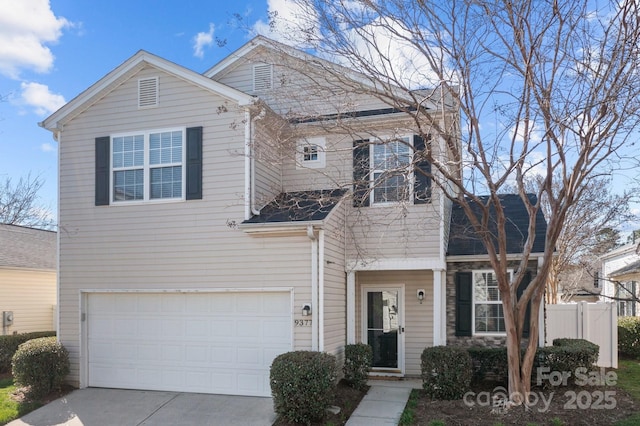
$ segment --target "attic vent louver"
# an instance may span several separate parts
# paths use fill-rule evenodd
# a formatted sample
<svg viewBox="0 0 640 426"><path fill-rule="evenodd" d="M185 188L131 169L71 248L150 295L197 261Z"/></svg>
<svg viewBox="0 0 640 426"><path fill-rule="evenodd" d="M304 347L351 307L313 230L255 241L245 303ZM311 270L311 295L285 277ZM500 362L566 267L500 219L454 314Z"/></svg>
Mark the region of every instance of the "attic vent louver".
<svg viewBox="0 0 640 426"><path fill-rule="evenodd" d="M138 80L139 85L139 103L138 105L140 108L157 106L158 102L158 77L150 78L142 79Z"/></svg>
<svg viewBox="0 0 640 426"><path fill-rule="evenodd" d="M254 65L253 70L254 76L253 74L254 91L261 91L268 90L272 88L272 64L260 64L258 65Z"/></svg>

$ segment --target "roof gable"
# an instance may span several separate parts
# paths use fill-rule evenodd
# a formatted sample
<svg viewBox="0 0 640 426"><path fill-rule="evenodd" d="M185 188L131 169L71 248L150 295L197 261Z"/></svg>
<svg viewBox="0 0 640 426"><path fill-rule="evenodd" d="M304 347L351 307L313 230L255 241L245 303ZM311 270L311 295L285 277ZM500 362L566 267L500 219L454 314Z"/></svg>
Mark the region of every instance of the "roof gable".
<svg viewBox="0 0 640 426"><path fill-rule="evenodd" d="M205 77L195 72L145 51L141 50L66 104L38 125L52 131L60 130L63 125L88 108L94 103L112 91L120 84L148 65L181 79L196 85L237 103L241 106L254 104L255 98L240 91Z"/></svg>
<svg viewBox="0 0 640 426"><path fill-rule="evenodd" d="M505 213L507 222L505 228L508 237L507 244L507 254L515 254L522 253L524 245L528 237L528 227L529 217L526 208L519 195L515 194L504 194L499 197ZM487 251L481 239L475 232L462 208L454 204L452 209L450 235L448 249L448 256L469 255L486 255ZM536 218L535 240L532 249L532 253L544 253L547 225L542 211L538 210ZM497 225L494 211L492 208L489 227L492 233L496 234ZM535 204L537 197L532 194L528 194L530 201ZM481 202L486 202L488 196L481 196ZM479 208L474 207L479 212Z"/></svg>
<svg viewBox="0 0 640 426"><path fill-rule="evenodd" d="M7 224L0 224L0 268L19 268L53 270L56 269L56 255L57 233L55 232Z"/></svg>

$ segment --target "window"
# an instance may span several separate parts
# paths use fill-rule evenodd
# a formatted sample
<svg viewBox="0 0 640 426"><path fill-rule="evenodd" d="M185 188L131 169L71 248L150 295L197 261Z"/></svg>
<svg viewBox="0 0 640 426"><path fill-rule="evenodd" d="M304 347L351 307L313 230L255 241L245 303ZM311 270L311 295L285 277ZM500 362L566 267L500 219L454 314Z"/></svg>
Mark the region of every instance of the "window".
<svg viewBox="0 0 640 426"><path fill-rule="evenodd" d="M184 131L172 129L161 131L112 136L112 198L114 202L166 199L182 199L184 191L183 158Z"/></svg>
<svg viewBox="0 0 640 426"><path fill-rule="evenodd" d="M311 138L306 138L298 141L297 148L297 152L296 165L298 169L311 168L324 168L326 163L325 154L326 141L324 137L313 137Z"/></svg>
<svg viewBox="0 0 640 426"><path fill-rule="evenodd" d="M637 302L636 302L638 295L636 283L634 280L629 282L621 282L616 285L615 297L620 300L617 300L618 316L636 316L636 308Z"/></svg>
<svg viewBox="0 0 640 426"><path fill-rule="evenodd" d="M473 271L473 307L474 311L473 318L474 323L473 327L474 333L480 334L485 333L505 333L504 314L497 280L494 271L490 270Z"/></svg>
<svg viewBox="0 0 640 426"><path fill-rule="evenodd" d="M371 190L373 203L388 203L393 202L408 201L411 193L411 159L412 155L411 140L408 136L397 140L393 140L384 142L374 143L371 150L371 162L372 166L371 181Z"/></svg>

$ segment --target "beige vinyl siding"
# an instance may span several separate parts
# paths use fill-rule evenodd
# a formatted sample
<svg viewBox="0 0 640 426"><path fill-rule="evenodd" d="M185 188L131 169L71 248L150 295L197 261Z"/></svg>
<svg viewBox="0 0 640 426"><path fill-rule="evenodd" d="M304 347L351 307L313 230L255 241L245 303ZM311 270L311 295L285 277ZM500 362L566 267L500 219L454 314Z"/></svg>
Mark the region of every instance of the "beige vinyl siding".
<svg viewBox="0 0 640 426"><path fill-rule="evenodd" d="M25 269L0 269L0 311L12 311L14 315L13 325L3 329L3 334L24 333L30 332L55 330L54 313L56 302L56 271L29 270Z"/></svg>
<svg viewBox="0 0 640 426"><path fill-rule="evenodd" d="M405 376L420 376L420 357L425 347L433 346L433 271L427 270L415 271L389 271L357 272L356 277L356 336L359 342L363 340L362 327L362 287L367 285L386 284L391 286L400 284L404 284L404 299L405 355ZM421 305L416 297L417 289L424 289L427 294Z"/></svg>
<svg viewBox="0 0 640 426"><path fill-rule="evenodd" d="M309 116L314 117L319 115L385 108L390 106L366 93L357 93L362 90L357 83L352 83L352 87L345 88L344 71L340 71L340 81L336 78L331 78L331 74L314 62L308 62L289 56L284 53L259 47L245 57L238 59L236 63L221 74L213 77L214 80L244 92L259 96L264 101L276 112L296 116ZM273 68L273 86L271 90L253 92L253 67L257 64L271 64ZM337 89L344 86L344 90Z"/></svg>
<svg viewBox="0 0 640 426"><path fill-rule="evenodd" d="M255 207L259 209L274 199L276 195L283 191L282 180L282 163L280 143L270 130L270 126L273 122L274 127L278 125L275 118L269 115L264 118L259 118L259 113L256 117L253 154L255 158L255 174L256 196Z"/></svg>
<svg viewBox="0 0 640 426"><path fill-rule="evenodd" d="M82 291L93 290L230 289L239 288L265 289L274 288L292 289L294 294L293 317L298 319L300 306L310 300L311 242L305 234L283 237L254 237L241 231L235 226L244 219L244 112L228 104L228 112L218 112L217 107L226 103L224 99L152 68L146 68L66 125L60 141L60 302L61 340L70 352L72 369L68 380L77 385L80 379L79 365L82 348L80 322L80 296ZM190 201L120 204L94 207L94 138L128 131L203 125L203 199ZM137 78L154 76L160 77L160 100L159 107L139 110L137 106ZM311 349L310 328L296 327L294 331L294 349Z"/></svg>
<svg viewBox="0 0 640 426"><path fill-rule="evenodd" d="M325 225L325 231L324 300L324 350L329 353L336 354L342 361L346 339L346 289L345 256L344 227L345 201L334 208Z"/></svg>

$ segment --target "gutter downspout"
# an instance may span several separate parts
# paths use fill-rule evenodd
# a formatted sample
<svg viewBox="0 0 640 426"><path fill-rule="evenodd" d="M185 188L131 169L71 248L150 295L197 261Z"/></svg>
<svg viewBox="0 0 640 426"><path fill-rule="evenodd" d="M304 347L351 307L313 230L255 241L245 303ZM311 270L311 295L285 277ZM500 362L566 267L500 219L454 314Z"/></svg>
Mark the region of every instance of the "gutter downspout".
<svg viewBox="0 0 640 426"><path fill-rule="evenodd" d="M249 124L249 138L248 145L250 165L250 186L249 203L250 213L253 215L260 215L260 210L255 207L255 198L256 200L255 191L255 158L254 151L252 148L252 143L255 138L255 122L264 118L266 114L266 110L263 108L259 114L249 120L250 112L245 118Z"/></svg>
<svg viewBox="0 0 640 426"><path fill-rule="evenodd" d="M252 200L251 196L252 192L251 178L252 174L251 167L251 156L252 152L251 147L251 114L249 108L245 108L244 118L245 120L245 129L244 152L245 180L244 203L245 210L243 219L248 220L251 218L252 207Z"/></svg>
<svg viewBox="0 0 640 426"><path fill-rule="evenodd" d="M324 350L324 285L325 245L325 231L320 228L318 239L318 316L318 350L323 353Z"/></svg>
<svg viewBox="0 0 640 426"><path fill-rule="evenodd" d="M319 344L318 334L318 316L319 312L318 299L318 240L315 236L313 226L309 225L307 228L307 235L311 241L311 290L312 322L312 336L311 340L312 346L311 351L318 351Z"/></svg>

